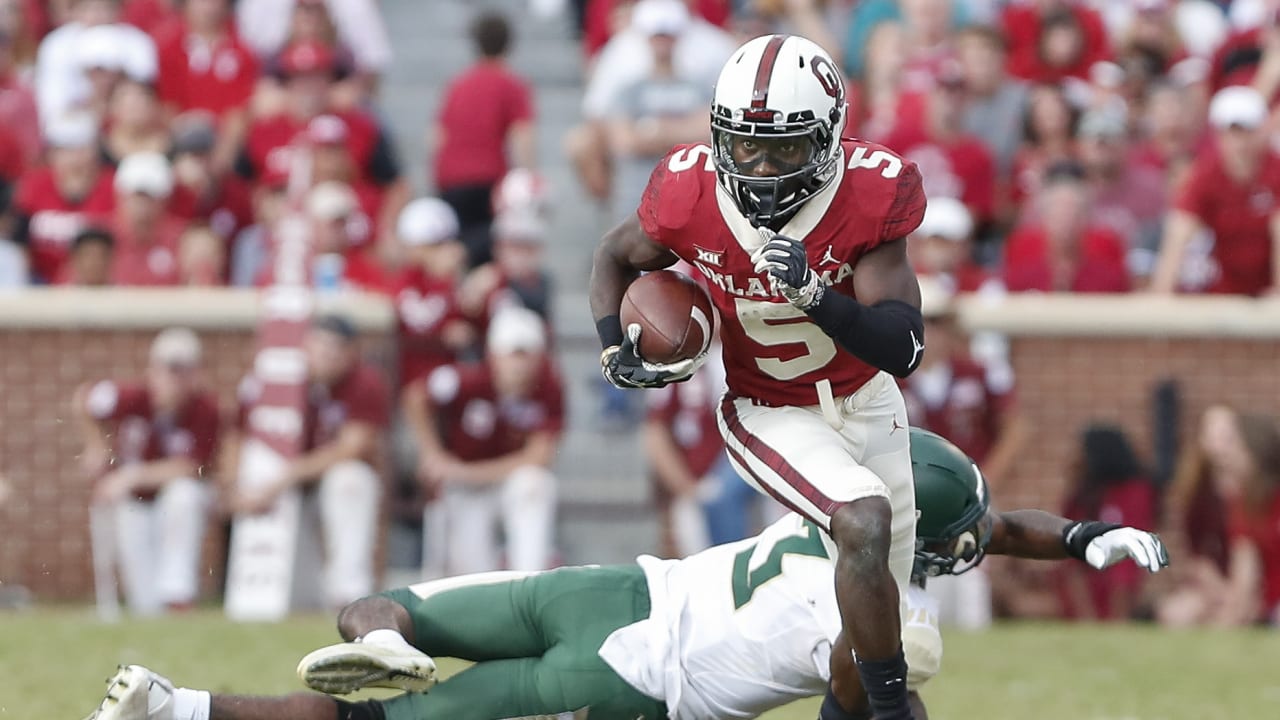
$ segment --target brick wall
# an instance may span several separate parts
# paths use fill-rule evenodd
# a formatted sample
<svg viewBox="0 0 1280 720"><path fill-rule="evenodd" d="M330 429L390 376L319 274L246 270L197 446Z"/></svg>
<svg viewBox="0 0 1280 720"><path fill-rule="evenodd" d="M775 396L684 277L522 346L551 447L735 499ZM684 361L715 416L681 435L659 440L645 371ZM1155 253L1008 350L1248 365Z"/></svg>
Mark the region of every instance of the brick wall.
<svg viewBox="0 0 1280 720"><path fill-rule="evenodd" d="M79 436L67 412L72 392L79 384L104 378L140 379L155 328L128 326L176 324L177 317L165 317L160 324L124 317L121 329L104 328L96 321L87 329L60 321L43 330L30 321L17 322L0 307L0 475L11 488L13 494L0 508L0 583L24 584L42 600L80 600L92 598L93 581L88 529L89 483L78 470ZM226 409L233 406L235 388L249 364L254 348L254 325L252 316L235 318L197 329L203 341L207 379ZM222 553L224 537L219 523L211 523L204 559L204 589L207 594L219 585L225 562ZM384 364L391 350L391 338L384 330L365 333L363 348L367 357Z"/></svg>

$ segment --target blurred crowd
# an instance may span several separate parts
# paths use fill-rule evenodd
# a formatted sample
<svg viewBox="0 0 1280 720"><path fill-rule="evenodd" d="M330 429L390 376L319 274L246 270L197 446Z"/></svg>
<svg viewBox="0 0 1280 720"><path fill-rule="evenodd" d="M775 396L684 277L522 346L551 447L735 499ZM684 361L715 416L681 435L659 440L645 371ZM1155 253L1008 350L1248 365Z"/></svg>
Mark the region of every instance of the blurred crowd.
<svg viewBox="0 0 1280 720"><path fill-rule="evenodd" d="M565 161L611 223L633 213L654 165L676 144L709 141L707 110L716 74L738 43L767 32L793 32L815 40L844 66L851 112L846 134L881 143L920 165L930 206L908 249L921 278L930 348L920 369L903 384L913 424L938 431L978 460L997 488L1026 444L1004 338L964 335L956 321L954 295L1030 292L1274 294L1280 286L1280 130L1273 113L1280 90L1280 0L533 0L533 13L563 12L583 40L583 117L564 139L562 157L538 158L533 87L506 61L515 38L506 17L478 10L469 29L474 59L446 87L427 127L430 197L411 189L378 96L393 54L377 0L0 0L0 286L264 286L273 282L277 226L286 215L305 219L314 244L309 279L318 291L353 288L389 296L397 315L397 357L387 367L363 360L352 323L339 315L318 319L306 341L310 383L306 450L270 488L249 496L233 488L241 434L256 397L250 376L230 413L200 386L201 339L179 328L159 335L141 379L105 378L78 389L75 401L98 504L116 508L121 543L155 550L123 569L126 589L142 613L193 602L202 527L165 536L164 512L187 516L215 503L231 511L260 512L291 487L302 487L327 542L326 603L340 605L373 589L378 507L392 497L398 521L426 527L422 562L431 574L546 567L557 562L555 454L565 422L564 384L557 370L546 240L553 195L538 167ZM1213 408L1174 483L1157 487L1120 428L1085 429L1075 487L1061 509L1070 515L1175 531L1175 581L1154 589L1126 569L1055 576L1052 602L1031 608L1028 594L991 585L979 571L951 588L961 623L982 624L994 613L1116 618L1143 614L1176 625L1254 621L1273 616L1280 601L1280 446L1274 421ZM603 420L639 429L664 522L665 552L678 555L750 534L776 509L743 485L726 463L713 411L724 375L712 361L690 382L648 395L643 414L624 396L605 389ZM198 481L216 466L220 490Z"/></svg>

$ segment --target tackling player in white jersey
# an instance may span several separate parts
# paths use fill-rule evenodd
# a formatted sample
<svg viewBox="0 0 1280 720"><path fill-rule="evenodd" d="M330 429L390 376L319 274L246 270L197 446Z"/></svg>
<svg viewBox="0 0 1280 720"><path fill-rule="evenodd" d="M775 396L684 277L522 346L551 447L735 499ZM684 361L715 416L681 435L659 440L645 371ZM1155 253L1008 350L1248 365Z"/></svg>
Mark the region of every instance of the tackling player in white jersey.
<svg viewBox="0 0 1280 720"><path fill-rule="evenodd" d="M301 661L298 673L309 686L328 693L347 693L363 687L392 687L409 691L390 700L349 703L323 694L303 693L282 697L238 697L179 688L139 665L123 667L90 720L479 720L553 714L588 708L591 720L717 720L754 717L797 699L827 693L822 716L872 718L861 688L831 681L831 667L855 661L841 634L830 539L812 522L790 514L751 539L712 548L679 561L642 556L633 566L568 568L540 573L490 573L430 582L357 601L340 613L339 629L348 642L316 650ZM928 575L964 572L989 552L1047 559L1075 557L1101 569L1128 557L1154 573L1169 562L1163 544L1151 533L1098 522L1072 522L1035 509L1000 513L990 510L985 482L975 465L948 441L925 431L911 431L921 533L903 636L915 715L925 715L915 691L938 671L942 648L935 609L921 588ZM461 657L477 664L436 685L433 656Z"/></svg>

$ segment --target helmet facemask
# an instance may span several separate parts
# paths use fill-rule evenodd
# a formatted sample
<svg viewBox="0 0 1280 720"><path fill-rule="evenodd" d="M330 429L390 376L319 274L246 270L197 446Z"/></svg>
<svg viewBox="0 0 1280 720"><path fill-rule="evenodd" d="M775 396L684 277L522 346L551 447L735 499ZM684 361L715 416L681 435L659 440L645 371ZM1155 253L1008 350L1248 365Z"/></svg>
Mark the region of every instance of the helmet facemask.
<svg viewBox="0 0 1280 720"><path fill-rule="evenodd" d="M991 539L993 527L992 516L982 507L983 515L955 533L947 532L944 537L917 537L912 579L917 581L942 575L961 575L978 566L985 557L986 549Z"/></svg>
<svg viewBox="0 0 1280 720"><path fill-rule="evenodd" d="M770 227L777 231L810 199L834 180L839 159L839 143L836 133L843 119L841 107L832 110L830 118L816 119L811 111L797 112L784 119L779 112L768 110L731 110L716 104L711 117L714 157L718 180L729 194L739 211L756 227ZM753 171L767 160L777 174L756 176ZM788 139L800 145L800 154L774 151L789 144ZM744 152L744 147L755 141L758 152Z"/></svg>

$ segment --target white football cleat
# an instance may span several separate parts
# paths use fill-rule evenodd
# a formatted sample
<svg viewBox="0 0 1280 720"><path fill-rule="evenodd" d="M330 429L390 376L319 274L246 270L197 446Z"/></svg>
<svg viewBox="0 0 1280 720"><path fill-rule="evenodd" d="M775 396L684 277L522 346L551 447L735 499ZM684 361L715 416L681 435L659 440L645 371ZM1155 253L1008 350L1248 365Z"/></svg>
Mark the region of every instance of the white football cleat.
<svg viewBox="0 0 1280 720"><path fill-rule="evenodd" d="M366 687L388 688L417 693L425 692L436 684L436 665L429 656L406 644L372 643L352 642L329 646L313 651L301 660L297 669L298 676L311 689L330 694L347 694Z"/></svg>
<svg viewBox="0 0 1280 720"><path fill-rule="evenodd" d="M173 686L167 679L139 665L120 666L114 676L109 679L106 694L99 706L86 720L173 720Z"/></svg>

